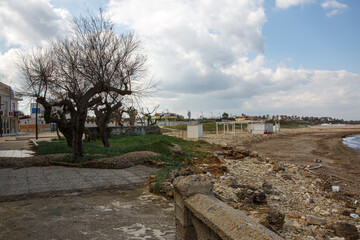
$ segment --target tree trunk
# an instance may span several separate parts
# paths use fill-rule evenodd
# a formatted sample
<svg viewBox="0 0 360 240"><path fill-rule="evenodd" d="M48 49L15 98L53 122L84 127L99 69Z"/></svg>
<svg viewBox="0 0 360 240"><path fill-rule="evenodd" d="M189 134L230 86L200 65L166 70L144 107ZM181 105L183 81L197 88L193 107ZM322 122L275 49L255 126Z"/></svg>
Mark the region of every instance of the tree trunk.
<svg viewBox="0 0 360 240"><path fill-rule="evenodd" d="M73 121L72 125L73 127L73 137L72 141L73 155L73 161L75 162L79 162L82 157L84 156L83 152L82 143L82 138L85 131L85 124L87 113L87 108L81 106L77 106L78 111L74 113L72 117Z"/></svg>
<svg viewBox="0 0 360 240"><path fill-rule="evenodd" d="M99 135L101 139L104 146L104 147L108 147L110 146L109 143L108 138L106 134L106 127L102 126L100 127L98 126Z"/></svg>
<svg viewBox="0 0 360 240"><path fill-rule="evenodd" d="M66 124L58 124L58 128L65 138L67 142L67 146L69 147L73 147L73 129L70 125Z"/></svg>
<svg viewBox="0 0 360 240"><path fill-rule="evenodd" d="M96 119L95 119L98 130L99 131L99 135L101 139L104 146L104 147L108 147L110 146L109 143L108 138L106 134L106 128L110 120L112 112L116 109L122 105L120 104L118 104L112 107L111 108L111 104L107 103L105 104L105 108L101 109L95 109L95 111Z"/></svg>
<svg viewBox="0 0 360 240"><path fill-rule="evenodd" d="M56 131L59 141L61 138L59 131L58 124L56 124Z"/></svg>
<svg viewBox="0 0 360 240"><path fill-rule="evenodd" d="M83 135L79 130L75 130L73 134L73 140L72 144L73 150L73 161L75 162L79 162L80 158L83 157L82 139L82 135Z"/></svg>

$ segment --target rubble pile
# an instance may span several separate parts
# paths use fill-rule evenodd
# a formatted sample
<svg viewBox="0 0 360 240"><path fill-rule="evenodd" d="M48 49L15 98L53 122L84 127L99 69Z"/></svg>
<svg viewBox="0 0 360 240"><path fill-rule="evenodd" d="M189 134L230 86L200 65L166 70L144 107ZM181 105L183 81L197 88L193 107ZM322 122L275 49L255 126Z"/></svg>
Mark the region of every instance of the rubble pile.
<svg viewBox="0 0 360 240"><path fill-rule="evenodd" d="M287 239L329 239L333 237L345 237L345 239L358 239L358 229L360 229L360 219L356 212L360 210L360 206L358 202L354 202L351 206L348 201L337 198L333 198L334 193L327 188L322 188L322 180L316 177L311 170L291 164L281 163L267 159L263 159L252 152L245 157L238 159L228 159L226 155L218 155L223 160L228 172L223 176L213 178L215 183L213 191L229 204L235 208L247 211L249 216L273 230L278 232L281 236ZM240 150L237 152L244 152L244 150Z"/></svg>
<svg viewBox="0 0 360 240"><path fill-rule="evenodd" d="M341 189L331 188L334 186L324 186L323 180L317 177L312 170L287 163L282 163L268 159L264 159L256 153L244 150L240 148L223 147L220 151L213 152L219 161L213 164L205 163L200 163L187 169L171 172L163 190L166 195L171 196L172 182L178 175L200 174L205 175L214 182L213 192L215 196L234 208L246 211L249 217L260 223L286 239L358 239L360 227L360 201L349 202L349 198L341 198ZM213 172L214 166L219 169L227 170L220 172Z"/></svg>

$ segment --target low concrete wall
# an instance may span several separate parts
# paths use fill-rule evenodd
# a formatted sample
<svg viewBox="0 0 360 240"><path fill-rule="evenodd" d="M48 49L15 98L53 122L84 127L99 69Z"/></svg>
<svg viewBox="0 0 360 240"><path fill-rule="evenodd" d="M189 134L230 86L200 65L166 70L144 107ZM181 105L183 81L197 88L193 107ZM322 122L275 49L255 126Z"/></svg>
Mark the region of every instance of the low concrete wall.
<svg viewBox="0 0 360 240"><path fill-rule="evenodd" d="M284 239L263 226L247 217L245 213L239 210L234 209L213 196L212 191L212 183L202 176L196 175L179 177L174 180L175 196L176 233L176 240L225 240L269 239L277 240Z"/></svg>
<svg viewBox="0 0 360 240"><path fill-rule="evenodd" d="M157 126L135 126L131 127L108 127L106 130L107 134L109 137L114 136L130 136L149 135L161 135L161 131L159 127ZM88 128L95 137L98 137L98 129L95 127L90 127Z"/></svg>

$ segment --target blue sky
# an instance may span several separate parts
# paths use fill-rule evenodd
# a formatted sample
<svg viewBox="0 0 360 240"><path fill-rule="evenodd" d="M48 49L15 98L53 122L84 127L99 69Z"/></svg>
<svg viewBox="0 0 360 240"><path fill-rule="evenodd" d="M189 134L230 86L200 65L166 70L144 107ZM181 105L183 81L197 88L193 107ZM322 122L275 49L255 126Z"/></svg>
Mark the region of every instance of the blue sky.
<svg viewBox="0 0 360 240"><path fill-rule="evenodd" d="M359 28L360 20L360 0L344 1L348 6L344 13L337 15L327 17L322 7L318 4L308 4L301 7L291 7L285 10L275 8L275 1L270 0L265 3L267 19L263 29L263 34L266 40L266 46L265 55L276 63L283 61L289 66L298 68L299 67L310 69L337 70L345 70L360 74L360 43L360 32ZM287 58L291 58L292 62L285 61Z"/></svg>
<svg viewBox="0 0 360 240"><path fill-rule="evenodd" d="M86 7L96 11L100 6L111 16L119 32L126 30L134 31L142 40L144 51L148 56L149 71L148 76L162 83L160 90L149 99L144 99L144 104L151 106L160 104L160 108L185 115L189 109L195 117L202 112L205 116L227 112L234 115L243 113L252 114L276 114L326 116L348 119L360 119L360 29L360 0L226 0L222 1L210 0L206 1L178 0L89 0L35 0L31 1L11 0L2 0L0 4L0 26L3 30L0 34L0 76L4 82L15 87L19 86L20 76L14 67L17 51L25 51L36 45L45 44L49 39L60 36L66 36L69 30L68 20L85 12Z"/></svg>

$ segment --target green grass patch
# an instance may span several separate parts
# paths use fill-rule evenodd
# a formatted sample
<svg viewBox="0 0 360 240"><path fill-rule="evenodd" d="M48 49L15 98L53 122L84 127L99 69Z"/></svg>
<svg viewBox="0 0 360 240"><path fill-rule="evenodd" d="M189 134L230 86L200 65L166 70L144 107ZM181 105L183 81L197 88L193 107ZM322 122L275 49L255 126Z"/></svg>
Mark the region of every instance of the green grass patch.
<svg viewBox="0 0 360 240"><path fill-rule="evenodd" d="M167 162L168 166L160 170L157 174L156 180L157 180L156 186L161 189L161 184L166 178L169 172L175 169L178 169L192 162L194 158L202 159L207 154L201 150L204 146L210 144L202 140L194 141L190 141L166 135L146 135L144 136L123 136L113 137L109 139L110 147L108 148L103 147L101 140L99 140L88 142L83 142L83 147L84 157L75 163L80 163L100 158L118 156L126 153L138 151L152 151L160 154L160 156L153 160ZM40 155L63 153L70 153L69 155L59 158L55 161L74 163L72 156L72 148L68 147L65 140L56 140L58 141L46 142L38 142L37 153ZM175 144L179 145L181 147L183 154L174 154L169 148Z"/></svg>

